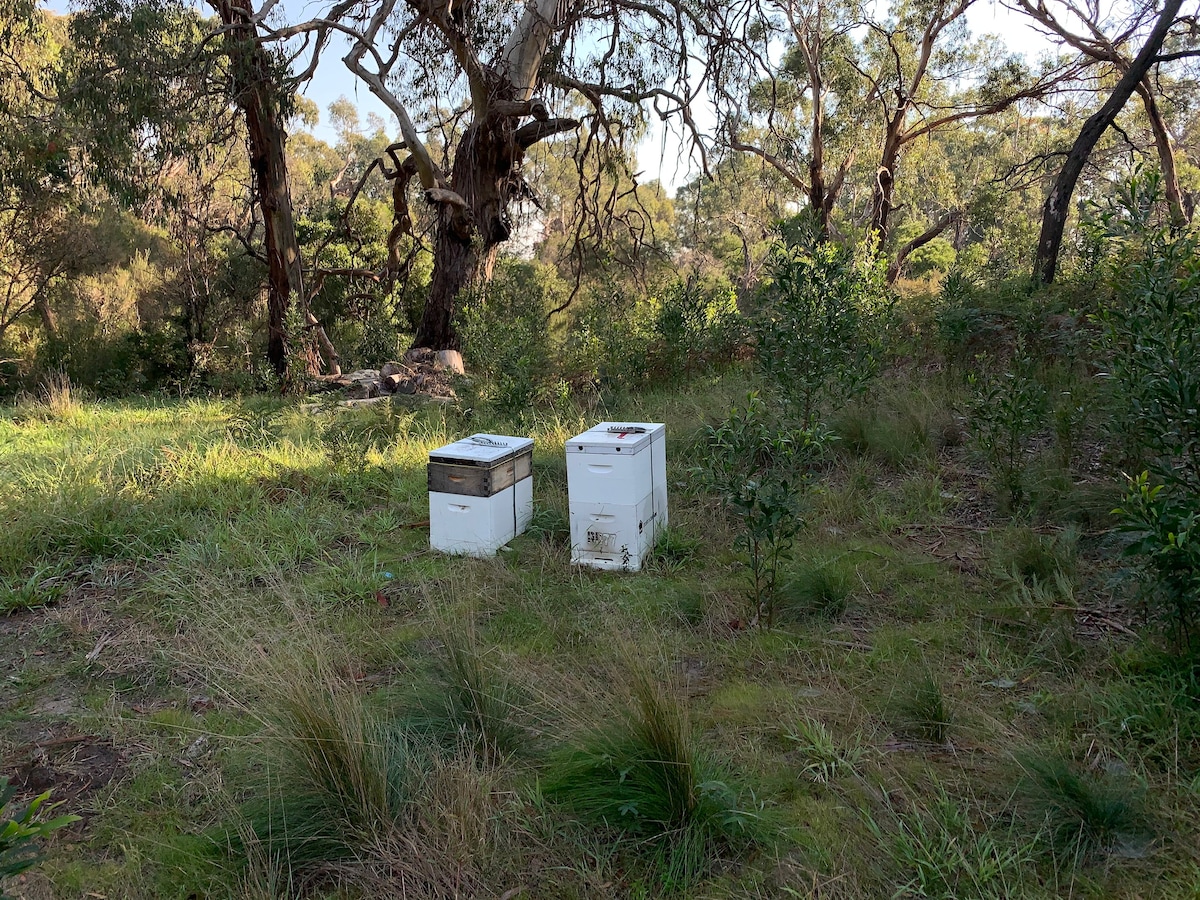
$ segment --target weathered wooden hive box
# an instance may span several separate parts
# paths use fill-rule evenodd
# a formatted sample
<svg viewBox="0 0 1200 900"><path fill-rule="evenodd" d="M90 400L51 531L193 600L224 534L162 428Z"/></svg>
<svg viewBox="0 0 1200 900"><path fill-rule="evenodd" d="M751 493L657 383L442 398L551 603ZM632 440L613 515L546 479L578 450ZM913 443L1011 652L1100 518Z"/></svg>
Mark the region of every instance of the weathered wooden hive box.
<svg viewBox="0 0 1200 900"><path fill-rule="evenodd" d="M452 554L491 556L528 526L533 510L532 439L507 435L476 434L429 452L428 483L430 510L430 544L432 549Z"/></svg>

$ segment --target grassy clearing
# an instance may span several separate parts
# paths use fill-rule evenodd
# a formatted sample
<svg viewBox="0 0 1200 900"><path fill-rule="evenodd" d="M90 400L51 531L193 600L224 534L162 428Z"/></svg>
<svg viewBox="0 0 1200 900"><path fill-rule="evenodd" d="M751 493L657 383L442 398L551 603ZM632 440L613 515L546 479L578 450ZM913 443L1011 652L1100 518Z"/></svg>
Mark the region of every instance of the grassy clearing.
<svg viewBox="0 0 1200 900"><path fill-rule="evenodd" d="M427 552L425 466L428 449L474 430L508 430L509 422L435 407L306 412L293 404L27 402L0 415L0 760L14 784L31 793L49 787L81 821L50 837L38 882L62 897L363 897L392 895L509 897L1030 897L1193 896L1200 880L1196 825L1200 811L1200 696L1193 667L1160 655L1118 603L1102 480L1064 474L1060 447L1039 448L1024 475L1030 513L1002 516L954 417L963 389L897 375L834 421L842 440L806 500L805 528L781 574L777 628L744 629L745 586L731 525L688 475L702 451L698 427L723 415L748 389L738 376L545 418L535 425L535 525L493 560L450 559ZM570 567L563 440L603 416L668 422L672 528L645 572L624 577Z"/></svg>

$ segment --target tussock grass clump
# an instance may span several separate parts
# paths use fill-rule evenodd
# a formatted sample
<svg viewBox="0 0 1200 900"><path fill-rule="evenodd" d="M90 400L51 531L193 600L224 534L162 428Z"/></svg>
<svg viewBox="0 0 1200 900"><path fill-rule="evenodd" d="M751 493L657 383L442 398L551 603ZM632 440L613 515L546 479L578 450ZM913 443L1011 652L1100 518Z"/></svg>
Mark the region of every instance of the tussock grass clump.
<svg viewBox="0 0 1200 900"><path fill-rule="evenodd" d="M1034 812L1044 817L1053 850L1059 858L1078 865L1105 855L1123 843L1137 843L1146 837L1148 830L1141 787L1128 778L1112 773L1102 777L1079 773L1069 762L1059 757L1030 755L1018 760L1024 772L1020 790Z"/></svg>
<svg viewBox="0 0 1200 900"><path fill-rule="evenodd" d="M30 422L40 422L67 425L77 424L83 418L84 406L79 393L66 373L60 371L49 373L42 379L33 395L23 394L14 413L14 422L18 424Z"/></svg>
<svg viewBox="0 0 1200 900"><path fill-rule="evenodd" d="M1200 765L1200 668L1196 660L1178 658L1159 649L1134 648L1121 663L1123 677L1110 682L1097 691L1096 704L1102 712L1101 722L1113 738L1133 746L1142 761L1178 777Z"/></svg>
<svg viewBox="0 0 1200 900"><path fill-rule="evenodd" d="M996 539L993 557L994 563L1000 572L1008 574L1021 581L1051 584L1061 581L1073 584L1077 576L1078 568L1077 546L1078 534L1074 529L1068 528L1054 535L1042 534L1026 526L1015 526L1000 532Z"/></svg>
<svg viewBox="0 0 1200 900"><path fill-rule="evenodd" d="M273 445L280 440L282 433L281 417L284 407L281 402L273 400L256 400L252 402L242 402L232 407L227 415L225 425L227 438L239 447L254 450L260 450Z"/></svg>
<svg viewBox="0 0 1200 900"><path fill-rule="evenodd" d="M464 634L443 633L444 651L436 662L433 680L419 696L416 712L407 720L411 730L427 736L444 748L466 747L487 765L497 765L506 758L529 751L531 735L513 718L517 708L514 686L503 675L485 661L476 644L473 633L469 630Z"/></svg>
<svg viewBox="0 0 1200 900"><path fill-rule="evenodd" d="M853 570L848 563L840 559L812 559L801 563L786 581L781 592L782 596L781 611L784 619L816 618L821 619L834 619L843 614L853 589Z"/></svg>
<svg viewBox="0 0 1200 900"><path fill-rule="evenodd" d="M566 514L561 509L546 505L537 505L525 533L526 537L539 539L548 546L558 548L570 548L570 523Z"/></svg>
<svg viewBox="0 0 1200 900"><path fill-rule="evenodd" d="M947 743L952 723L952 715L941 684L930 671L926 671L911 679L905 678L899 692L892 697L890 715L898 733L911 739L939 745Z"/></svg>
<svg viewBox="0 0 1200 900"><path fill-rule="evenodd" d="M738 790L722 767L698 745L679 701L642 674L634 679L632 701L617 720L600 725L569 751L562 752L553 762L542 785L543 794L590 822L618 830L633 838L666 888L686 887L701 879L724 854L762 841L766 832L756 812L742 804Z"/></svg>
<svg viewBox="0 0 1200 900"><path fill-rule="evenodd" d="M48 375L41 384L38 401L40 408L44 411L45 417L53 421L68 422L79 417L84 409L78 393L73 386L70 379L65 372L56 372Z"/></svg>
<svg viewBox="0 0 1200 900"><path fill-rule="evenodd" d="M481 770L467 745L448 756L397 724L396 720L328 672L280 683L272 699L267 746L270 765L264 794L245 808L245 825L227 839L233 851L267 873L285 873L290 890L303 892L320 883L334 881L354 885L375 896L405 895L434 898L488 895L484 874L491 866L497 798L492 776Z"/></svg>
<svg viewBox="0 0 1200 900"><path fill-rule="evenodd" d="M822 785L830 784L842 776L853 774L865 755L865 749L857 743L845 745L838 741L821 721L805 717L784 733L788 740L795 745L795 749L802 761L801 776Z"/></svg>
<svg viewBox="0 0 1200 900"><path fill-rule="evenodd" d="M680 572L696 562L702 554L703 542L677 526L671 525L660 534L653 551L652 562L656 569L667 575Z"/></svg>
<svg viewBox="0 0 1200 900"><path fill-rule="evenodd" d="M250 814L250 828L272 857L281 856L292 866L354 857L362 848L383 839L403 818L415 779L417 762L408 736L368 708L362 697L329 675L280 684L271 715L270 744L273 749L273 789Z"/></svg>

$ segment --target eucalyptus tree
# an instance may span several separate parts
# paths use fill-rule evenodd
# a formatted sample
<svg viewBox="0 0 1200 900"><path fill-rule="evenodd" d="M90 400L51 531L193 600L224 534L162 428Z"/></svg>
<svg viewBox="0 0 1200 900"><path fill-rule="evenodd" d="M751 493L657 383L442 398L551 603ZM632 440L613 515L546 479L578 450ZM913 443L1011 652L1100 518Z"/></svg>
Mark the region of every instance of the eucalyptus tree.
<svg viewBox="0 0 1200 900"><path fill-rule="evenodd" d="M1075 187L1094 147L1136 91L1142 98L1157 146L1171 212L1177 225L1187 221L1179 190L1169 132L1159 110L1151 74L1160 64L1199 55L1194 39L1199 22L1194 6L1184 15L1184 0L1164 0L1160 9L1154 0L1138 0L1131 4L1111 5L1089 0L1081 4L1051 0L1014 0L1015 6L1031 16L1038 25L1078 51L1085 60L1107 64L1118 77L1104 103L1084 123L1068 152L1045 202L1034 268L1034 278L1047 285L1055 279L1061 244ZM1136 55L1130 56L1127 49L1143 34L1142 44ZM1164 51L1164 46L1173 37L1183 45Z"/></svg>
<svg viewBox="0 0 1200 900"><path fill-rule="evenodd" d="M1095 0L1082 4L1060 0L1012 0L1012 6L1032 19L1040 30L1076 51L1083 57L1099 64L1109 71L1124 74L1132 64L1131 45L1153 8L1144 3L1121 9L1122 4L1101 4ZM1189 217L1184 208L1176 165L1174 141L1159 102L1153 74L1160 64L1152 63L1133 88L1142 102L1158 156L1165 197L1175 225L1185 224Z"/></svg>
<svg viewBox="0 0 1200 900"><path fill-rule="evenodd" d="M502 0L340 0L310 21L276 27L269 38L307 41L314 65L336 32L350 42L344 63L394 113L402 142L396 149L396 180L400 189L414 183L435 211L432 282L414 344L438 348L458 346L453 317L455 297L476 279L488 279L498 248L514 236L514 205L534 198L524 172L526 153L538 143L579 130L576 158L582 188L578 211L603 231L607 196L587 190L625 158L622 152L649 115L678 116L695 139L699 135L689 110L700 92L708 18L727 4L673 0L529 0L523 4Z"/></svg>
<svg viewBox="0 0 1200 900"><path fill-rule="evenodd" d="M79 159L72 151L75 127L54 102L55 80L65 42L65 21L40 9L35 2L9 2L0 11L0 339L25 316L36 313L49 340L57 337L57 319L49 297L54 284L78 272L84 259L85 243L72 233Z"/></svg>
<svg viewBox="0 0 1200 900"><path fill-rule="evenodd" d="M852 34L860 23L857 5L846 2L818 0L811 2L784 0L761 5L741 34L728 33L726 42L739 41L752 51L744 55L751 64L740 70L734 69L714 86L721 138L733 150L758 157L805 198L819 236L828 237L834 229L832 216L851 167L864 145L863 137L870 111L858 74L862 51ZM781 56L773 44L786 43L788 48Z"/></svg>
<svg viewBox="0 0 1200 900"><path fill-rule="evenodd" d="M698 176L679 187L675 202L680 240L688 252L686 260L691 267L704 268L707 263L719 266L723 274L742 289L748 289L758 281L769 256L768 250L776 225L797 212L797 204L788 199L795 183L769 162L749 152L729 152L717 155L710 165L711 177ZM739 138L749 140L744 132Z"/></svg>
<svg viewBox="0 0 1200 900"><path fill-rule="evenodd" d="M866 212L857 221L882 250L890 237L900 166L905 153L915 142L1004 111L1022 100L1046 96L1075 75L1072 65L1047 64L1034 71L1014 56L996 52L994 39L971 41L964 16L975 0L901 0L882 15L860 5L820 0L761 0L756 9L757 25L726 39L754 46L754 53L743 54L752 64L735 79L721 84L715 92L722 133L732 148L758 156L782 174L806 198L820 235L827 236L837 228L834 210L856 176L869 193ZM906 255L943 232L961 218L961 203L942 210L928 229L896 249L888 277L895 278Z"/></svg>

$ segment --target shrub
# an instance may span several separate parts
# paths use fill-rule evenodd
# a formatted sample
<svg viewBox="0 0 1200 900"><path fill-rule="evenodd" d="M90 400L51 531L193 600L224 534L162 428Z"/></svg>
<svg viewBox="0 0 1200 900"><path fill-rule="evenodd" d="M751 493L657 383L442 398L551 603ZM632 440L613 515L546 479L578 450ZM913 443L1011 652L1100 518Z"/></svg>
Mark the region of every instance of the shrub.
<svg viewBox="0 0 1200 900"><path fill-rule="evenodd" d="M774 620L780 564L789 558L802 521L797 507L801 488L808 477L811 465L822 456L831 437L820 427L788 429L773 421L761 396L751 393L744 411L735 409L719 425L706 427L704 433L709 449L707 464L698 471L702 483L715 492L725 507L740 523L738 543L749 581L751 607L750 622L771 628Z"/></svg>
<svg viewBox="0 0 1200 900"><path fill-rule="evenodd" d="M460 305L456 324L463 344L468 368L475 380L476 402L503 415L518 417L553 394L559 378L554 345L547 319L549 312L565 300L567 289L549 267L531 263L503 264L496 276L485 288L470 294Z"/></svg>
<svg viewBox="0 0 1200 900"><path fill-rule="evenodd" d="M20 813L9 806L17 790L9 784L7 777L0 776L0 900L7 900L8 896L3 889L4 880L30 869L40 861L36 841L63 827L79 820L78 816L66 815L45 820L44 815L54 809L57 804L47 804L51 792L47 791L36 797Z"/></svg>
<svg viewBox="0 0 1200 900"><path fill-rule="evenodd" d="M1177 234L1167 227L1155 227L1151 212L1159 195L1158 177L1133 176L1122 196L1122 202L1102 216L1109 238L1122 249L1115 256L1112 268L1115 298L1101 313L1100 350L1107 360L1122 422L1155 476L1195 496L1200 494L1200 234L1193 228Z"/></svg>
<svg viewBox="0 0 1200 900"><path fill-rule="evenodd" d="M739 542L750 583L750 595L753 606L752 623L773 627L776 608L777 587L780 564L790 558L801 523L796 507L796 494L789 480L781 478L745 482L742 491L732 499L731 508L743 525Z"/></svg>
<svg viewBox="0 0 1200 900"><path fill-rule="evenodd" d="M884 337L892 307L879 262L867 248L849 249L829 241L809 248L781 245L774 248L770 269L770 280L763 294L763 308L754 325L758 362L775 396L783 404L785 418L794 419L802 429L814 428L825 404L836 398L840 403L861 392L878 370Z"/></svg>
<svg viewBox="0 0 1200 900"><path fill-rule="evenodd" d="M1120 529L1134 539L1124 550L1124 555L1135 560L1136 571L1141 575L1138 596L1148 616L1159 621L1171 632L1178 646L1185 649L1191 646L1200 612L1200 508L1160 484L1151 486L1147 472L1131 480L1124 506L1115 511L1121 516Z"/></svg>
<svg viewBox="0 0 1200 900"><path fill-rule="evenodd" d="M1033 360L1019 348L1011 368L996 377L972 373L967 379L973 390L969 411L974 445L986 461L999 488L1004 491L1009 508L1014 510L1021 505L1025 495L1024 477L1027 451L1041 420L1045 404L1045 390L1033 376Z"/></svg>
<svg viewBox="0 0 1200 900"><path fill-rule="evenodd" d="M762 828L758 816L740 802L739 793L726 772L697 743L679 701L642 675L634 680L632 702L617 721L604 724L555 760L542 785L544 795L593 823L616 829L634 838L639 851L647 853L651 864L667 888L683 888L702 878L719 856L762 840Z"/></svg>
<svg viewBox="0 0 1200 900"><path fill-rule="evenodd" d="M1099 226L1115 247L1110 265L1116 298L1099 315L1102 326L1101 349L1108 360L1120 421L1148 470L1131 482L1124 506L1119 511L1123 529L1135 537L1127 552L1139 560L1138 569L1145 580L1139 594L1148 611L1168 625L1181 646L1189 645L1200 600L1200 551L1197 547L1197 511L1200 507L1200 234L1194 229L1179 231L1155 221L1161 186L1159 175L1135 173L1110 207L1097 214Z"/></svg>
<svg viewBox="0 0 1200 900"><path fill-rule="evenodd" d="M650 300L655 314L651 323L649 374L657 380L675 380L733 361L747 337L744 322L737 308L736 295L728 285L701 285L694 279L672 282Z"/></svg>

